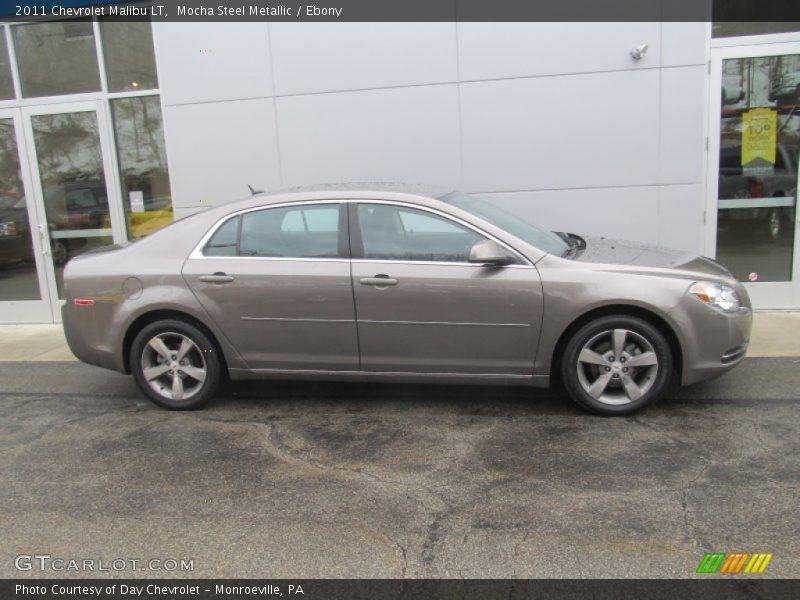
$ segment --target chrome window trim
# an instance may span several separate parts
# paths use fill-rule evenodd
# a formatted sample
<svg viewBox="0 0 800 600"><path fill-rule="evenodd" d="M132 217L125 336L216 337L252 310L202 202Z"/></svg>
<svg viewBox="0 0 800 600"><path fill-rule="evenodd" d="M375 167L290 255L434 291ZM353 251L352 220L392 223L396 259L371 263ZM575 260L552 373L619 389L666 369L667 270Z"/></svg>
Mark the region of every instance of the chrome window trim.
<svg viewBox="0 0 800 600"><path fill-rule="evenodd" d="M290 261L295 262L299 261L306 262L349 262L350 259L343 258L307 257L270 257L248 256L206 256L201 254L200 256L189 255L189 259L202 259L225 260L249 260L272 261Z"/></svg>
<svg viewBox="0 0 800 600"><path fill-rule="evenodd" d="M359 198L344 198L341 199L307 200L291 201L257 206L239 210L228 214L218 220L201 239L189 255L187 259L218 260L242 260L297 261L330 262L362 262L377 263L447 265L454 266L467 266L475 268L484 268L482 264L466 262L432 261L422 261L391 259L339 258L291 257L231 256L205 256L202 250L218 228L230 219L255 211L283 208L294 206L300 207L312 205L337 204L381 204L405 207L432 213L443 218L451 220L499 244L523 262L523 264L505 265L501 268L535 268L532 262L520 252L502 240L480 228L460 218L437 209L405 201Z"/></svg>

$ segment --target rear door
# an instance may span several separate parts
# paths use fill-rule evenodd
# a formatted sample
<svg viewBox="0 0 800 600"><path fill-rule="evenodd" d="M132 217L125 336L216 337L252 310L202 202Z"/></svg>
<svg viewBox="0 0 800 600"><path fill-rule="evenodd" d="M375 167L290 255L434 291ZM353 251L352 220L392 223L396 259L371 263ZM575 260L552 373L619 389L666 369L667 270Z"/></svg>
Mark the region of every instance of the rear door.
<svg viewBox="0 0 800 600"><path fill-rule="evenodd" d="M218 226L202 248L195 252L185 263L183 276L201 303L252 369L357 371L359 363L353 296L348 255L346 206L338 202L315 202L262 208L232 216Z"/></svg>
<svg viewBox="0 0 800 600"><path fill-rule="evenodd" d="M531 375L542 314L542 289L537 270L520 258L519 264L497 267L468 263L469 252L473 244L485 238L482 234L442 214L401 204L360 202L350 206L353 284L356 303L362 370L377 372Z"/></svg>

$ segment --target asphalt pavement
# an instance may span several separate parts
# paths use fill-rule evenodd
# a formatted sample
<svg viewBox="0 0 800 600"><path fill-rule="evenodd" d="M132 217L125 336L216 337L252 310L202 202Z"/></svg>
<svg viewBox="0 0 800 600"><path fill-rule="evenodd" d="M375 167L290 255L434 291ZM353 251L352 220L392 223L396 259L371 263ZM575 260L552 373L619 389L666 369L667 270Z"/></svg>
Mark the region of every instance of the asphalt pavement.
<svg viewBox="0 0 800 600"><path fill-rule="evenodd" d="M559 394L525 388L281 382L231 384L206 410L179 413L161 410L142 398L129 377L74 362L0 362L0 577L156 576L313 578L318 577L692 577L705 552L768 552L774 555L763 577L800 577L799 510L800 358L752 358L721 379L670 393L670 397L633 418L605 418L585 415ZM18 571L13 564L19 555L46 555L62 559L192 560L192 571L89 572Z"/></svg>

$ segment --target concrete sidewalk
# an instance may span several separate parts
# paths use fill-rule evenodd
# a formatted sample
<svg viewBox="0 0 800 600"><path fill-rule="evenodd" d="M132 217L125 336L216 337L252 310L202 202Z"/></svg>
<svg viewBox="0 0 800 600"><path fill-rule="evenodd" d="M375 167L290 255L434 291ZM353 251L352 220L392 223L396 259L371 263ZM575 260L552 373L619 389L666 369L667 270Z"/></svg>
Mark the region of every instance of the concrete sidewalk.
<svg viewBox="0 0 800 600"><path fill-rule="evenodd" d="M61 324L15 324L13 325L0 325L0 361L72 361L77 360L66 345ZM750 357L775 357L800 356L800 312L778 311L756 312L750 347L747 354Z"/></svg>

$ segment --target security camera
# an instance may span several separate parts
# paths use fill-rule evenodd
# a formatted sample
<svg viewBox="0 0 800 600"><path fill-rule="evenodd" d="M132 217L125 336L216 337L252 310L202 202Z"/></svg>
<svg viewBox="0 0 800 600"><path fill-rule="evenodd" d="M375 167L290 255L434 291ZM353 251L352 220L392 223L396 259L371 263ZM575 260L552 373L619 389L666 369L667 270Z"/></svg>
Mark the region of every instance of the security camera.
<svg viewBox="0 0 800 600"><path fill-rule="evenodd" d="M648 44L642 44L635 47L630 51L630 55L631 55L633 59L638 60L642 59L646 53L648 49Z"/></svg>

